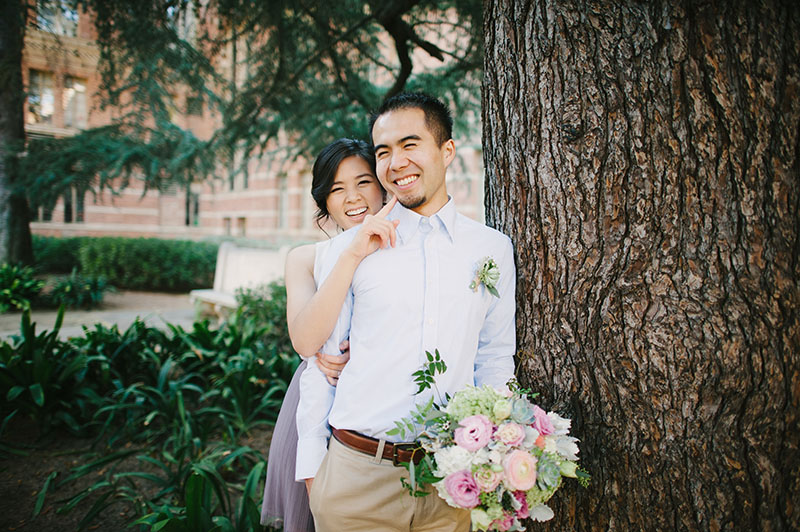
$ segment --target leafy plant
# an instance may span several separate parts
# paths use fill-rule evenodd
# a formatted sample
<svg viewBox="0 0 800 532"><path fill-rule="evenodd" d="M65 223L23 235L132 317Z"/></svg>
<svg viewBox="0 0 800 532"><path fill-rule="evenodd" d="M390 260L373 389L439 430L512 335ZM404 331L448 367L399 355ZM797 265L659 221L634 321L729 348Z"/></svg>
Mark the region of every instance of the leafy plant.
<svg viewBox="0 0 800 532"><path fill-rule="evenodd" d="M35 279L33 270L28 267L22 267L5 263L0 266L0 313L5 312L13 307L19 309L28 309L32 300L38 295L44 285L43 281Z"/></svg>
<svg viewBox="0 0 800 532"><path fill-rule="evenodd" d="M88 378L95 382L102 393L110 393L112 387L127 386L137 381L154 382L157 377L160 360L169 354L180 351L182 343L181 339L155 327L148 326L144 321L137 319L122 333L116 324L109 327L99 323L90 328L84 327L84 336L70 339L70 343L97 363L90 365Z"/></svg>
<svg viewBox="0 0 800 532"><path fill-rule="evenodd" d="M17 409L30 415L46 430L55 424L63 424L74 432L81 432L83 422L88 415L95 394L90 383L84 382L88 361L86 356L76 351L71 344L59 340L58 335L63 318L63 308L60 308L53 331L36 334L35 324L31 322L29 309L23 312L21 323L21 334L0 345L0 392L4 398L3 411Z"/></svg>
<svg viewBox="0 0 800 532"><path fill-rule="evenodd" d="M265 461L259 452L237 443L254 428L275 421L286 388L299 361L291 349L285 322L285 288L276 284L242 295L243 306L216 329L206 321L196 322L189 331L171 324L166 332L137 320L125 331L99 324L84 329L84 335L64 341L58 339L59 318L56 329L36 336L33 324L23 319L21 336L0 345L0 350L8 360L20 350L39 365L70 378L59 383L42 372L43 401L38 405L28 389L38 378L22 371L21 360L7 366L16 372L14 384L1 379L4 393L17 385L8 409L41 413L42 406L72 415L72 427L95 435L101 450L87 454L84 462L62 478L50 474L34 505L40 511L48 497L72 484L77 478L94 478L92 484L62 500L61 513L84 507L91 501L78 526L85 529L110 506L121 501L133 507L140 527L152 530L260 530L258 506L259 482L263 477Z"/></svg>
<svg viewBox="0 0 800 532"><path fill-rule="evenodd" d="M59 280L49 293L48 298L52 303L70 308L83 308L88 309L96 307L102 303L105 292L114 288L108 286L104 277L84 276L73 270L69 277Z"/></svg>
<svg viewBox="0 0 800 532"><path fill-rule="evenodd" d="M286 320L286 289L284 284L279 282L274 282L251 289L242 289L237 291L236 296L238 306L237 313L229 319L235 321L249 320L266 325L261 337L272 378L289 383L300 361L293 348L289 336Z"/></svg>
<svg viewBox="0 0 800 532"><path fill-rule="evenodd" d="M235 508L230 508L229 492L231 487L207 464L197 464L187 480L183 492L183 505L164 504L151 513L140 518L136 523L147 525L153 531L193 532L199 530L212 530L222 532L244 532L259 531L263 529L260 524L260 514L256 500L260 496L259 483L264 474L266 463L261 461L248 468L249 473L241 489L242 493Z"/></svg>

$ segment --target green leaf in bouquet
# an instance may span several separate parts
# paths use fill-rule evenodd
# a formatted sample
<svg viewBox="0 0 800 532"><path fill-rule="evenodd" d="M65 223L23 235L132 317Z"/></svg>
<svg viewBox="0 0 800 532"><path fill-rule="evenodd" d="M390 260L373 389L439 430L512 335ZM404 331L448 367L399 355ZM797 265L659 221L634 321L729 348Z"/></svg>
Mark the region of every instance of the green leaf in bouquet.
<svg viewBox="0 0 800 532"><path fill-rule="evenodd" d="M401 462L400 465L406 468L409 472L409 478L401 478L402 486L407 489L410 495L416 497L423 497L431 493L429 485L441 481L443 477L439 477L433 474L434 465L430 455L425 455L418 465L413 462Z"/></svg>
<svg viewBox="0 0 800 532"><path fill-rule="evenodd" d="M584 469L579 466L576 470L577 479L581 486L585 488L588 488L591 479L591 475Z"/></svg>
<svg viewBox="0 0 800 532"><path fill-rule="evenodd" d="M413 373L414 381L418 387L416 394L422 393L425 390L435 386L435 375L444 373L447 368L437 348L433 353L425 350L425 355L427 360L423 365L421 369Z"/></svg>

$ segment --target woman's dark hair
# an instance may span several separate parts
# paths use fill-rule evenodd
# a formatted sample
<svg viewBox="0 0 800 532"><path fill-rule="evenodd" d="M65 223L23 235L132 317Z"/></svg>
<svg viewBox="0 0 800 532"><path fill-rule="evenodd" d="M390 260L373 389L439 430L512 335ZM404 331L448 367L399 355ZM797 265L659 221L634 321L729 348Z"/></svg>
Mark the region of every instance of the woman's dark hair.
<svg viewBox="0 0 800 532"><path fill-rule="evenodd" d="M375 159L374 152L365 141L346 138L340 138L324 147L317 157L312 170L313 176L311 194L318 208L316 215L317 225L321 228L321 223L330 216L327 207L327 199L334 182L337 171L342 161L351 156L359 156L369 165L371 170L375 173Z"/></svg>

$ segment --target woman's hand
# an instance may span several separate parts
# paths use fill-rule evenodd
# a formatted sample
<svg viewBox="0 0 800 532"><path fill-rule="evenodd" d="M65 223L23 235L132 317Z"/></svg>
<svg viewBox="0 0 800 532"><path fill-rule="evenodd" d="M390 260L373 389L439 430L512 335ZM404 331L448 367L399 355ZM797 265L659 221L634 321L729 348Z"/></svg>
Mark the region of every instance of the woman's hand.
<svg viewBox="0 0 800 532"><path fill-rule="evenodd" d="M320 353L316 353L317 363L318 367L326 377L328 381L332 386L336 386L342 370L350 358L349 349L349 340L343 340L339 347L341 355L331 355Z"/></svg>
<svg viewBox="0 0 800 532"><path fill-rule="evenodd" d="M396 228L400 220L389 221L385 219L388 214L397 202L397 197L395 196L374 215L367 215L350 245L346 251L350 253L359 261L380 248L394 247L396 240Z"/></svg>

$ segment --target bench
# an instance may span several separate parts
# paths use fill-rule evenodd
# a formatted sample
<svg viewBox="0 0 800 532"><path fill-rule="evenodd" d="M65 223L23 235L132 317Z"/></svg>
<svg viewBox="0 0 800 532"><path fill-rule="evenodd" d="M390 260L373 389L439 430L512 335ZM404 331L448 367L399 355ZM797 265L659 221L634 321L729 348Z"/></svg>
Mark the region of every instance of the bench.
<svg viewBox="0 0 800 532"><path fill-rule="evenodd" d="M212 314L222 318L237 306L235 295L237 288L252 288L278 280L283 280L285 260L290 248L286 245L278 250L255 248L239 247L230 242L223 242L219 248L216 262L213 288L192 290L190 294L190 301L194 303L201 314Z"/></svg>

